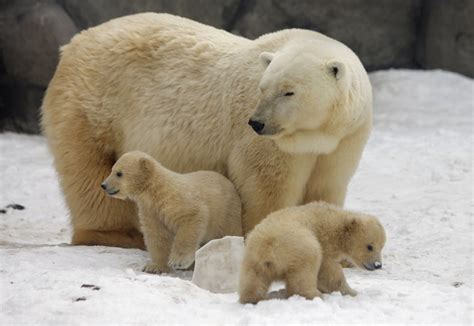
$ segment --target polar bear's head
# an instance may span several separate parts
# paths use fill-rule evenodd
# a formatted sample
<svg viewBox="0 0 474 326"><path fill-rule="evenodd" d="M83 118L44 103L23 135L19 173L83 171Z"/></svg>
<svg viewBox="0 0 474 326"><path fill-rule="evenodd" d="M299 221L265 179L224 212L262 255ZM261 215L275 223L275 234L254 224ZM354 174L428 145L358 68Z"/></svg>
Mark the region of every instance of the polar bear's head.
<svg viewBox="0 0 474 326"><path fill-rule="evenodd" d="M310 152L327 153L334 149L340 139L351 127L351 123L357 122L361 109L357 109L359 98L350 98L354 91L353 82L355 77L354 70L362 68L353 66L354 56L352 52L340 43L333 45L314 43L308 44L298 44L287 46L275 53L265 52L261 53L259 58L265 69L259 85L261 97L249 123L256 133L274 139L281 149L290 152Z"/></svg>
<svg viewBox="0 0 474 326"><path fill-rule="evenodd" d="M121 156L114 165L111 172L104 182L101 185L102 188L109 196L120 199L135 198L145 191L150 182L155 163L154 159L145 153L137 151L132 151Z"/></svg>

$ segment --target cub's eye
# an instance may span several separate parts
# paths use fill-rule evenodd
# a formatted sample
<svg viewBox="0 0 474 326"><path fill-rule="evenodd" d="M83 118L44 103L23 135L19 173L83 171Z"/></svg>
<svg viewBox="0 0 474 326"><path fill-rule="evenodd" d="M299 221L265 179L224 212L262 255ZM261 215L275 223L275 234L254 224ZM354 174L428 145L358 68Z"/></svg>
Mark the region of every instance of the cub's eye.
<svg viewBox="0 0 474 326"><path fill-rule="evenodd" d="M294 94L294 92L288 92L284 93L284 96L293 96Z"/></svg>
<svg viewBox="0 0 474 326"><path fill-rule="evenodd" d="M122 172L118 171L120 172L116 172L116 176L118 177L122 177L123 173L122 175Z"/></svg>
<svg viewBox="0 0 474 326"><path fill-rule="evenodd" d="M373 251L373 246L372 245L368 245L367 248L369 251Z"/></svg>

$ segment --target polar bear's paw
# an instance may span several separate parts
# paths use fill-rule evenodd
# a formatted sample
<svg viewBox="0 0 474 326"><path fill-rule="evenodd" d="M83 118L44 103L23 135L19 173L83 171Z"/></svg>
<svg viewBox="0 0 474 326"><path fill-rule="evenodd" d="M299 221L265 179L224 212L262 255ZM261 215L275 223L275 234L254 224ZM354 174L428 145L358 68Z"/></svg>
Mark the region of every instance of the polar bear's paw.
<svg viewBox="0 0 474 326"><path fill-rule="evenodd" d="M153 262L149 262L143 267L142 271L147 273L156 274L166 273L170 271L169 267L160 265Z"/></svg>
<svg viewBox="0 0 474 326"><path fill-rule="evenodd" d="M194 262L195 258L195 253L193 252L185 254L178 254L174 252L173 251L170 255L168 265L175 270L186 270L190 268Z"/></svg>

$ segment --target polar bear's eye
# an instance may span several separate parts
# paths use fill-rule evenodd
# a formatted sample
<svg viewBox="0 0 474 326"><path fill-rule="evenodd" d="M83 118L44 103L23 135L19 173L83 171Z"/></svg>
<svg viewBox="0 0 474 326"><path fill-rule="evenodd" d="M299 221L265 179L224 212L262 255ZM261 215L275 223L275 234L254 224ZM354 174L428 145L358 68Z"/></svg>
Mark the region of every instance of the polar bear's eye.
<svg viewBox="0 0 474 326"><path fill-rule="evenodd" d="M117 177L122 177L123 173L122 175L122 172L118 171L116 174Z"/></svg>
<svg viewBox="0 0 474 326"><path fill-rule="evenodd" d="M284 93L284 96L293 96L294 94L294 92L288 92Z"/></svg>
<svg viewBox="0 0 474 326"><path fill-rule="evenodd" d="M367 248L369 251L373 251L373 246L372 245L368 245Z"/></svg>

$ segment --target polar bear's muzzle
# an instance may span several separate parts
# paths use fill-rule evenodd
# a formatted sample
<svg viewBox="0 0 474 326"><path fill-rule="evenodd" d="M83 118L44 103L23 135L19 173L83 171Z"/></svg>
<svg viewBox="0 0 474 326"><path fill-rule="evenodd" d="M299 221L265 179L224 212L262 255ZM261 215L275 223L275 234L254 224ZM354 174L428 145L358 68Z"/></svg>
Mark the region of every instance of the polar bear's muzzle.
<svg viewBox="0 0 474 326"><path fill-rule="evenodd" d="M262 135L265 127L265 123L262 122L257 120L250 119L248 122L248 123L257 134Z"/></svg>
<svg viewBox="0 0 474 326"><path fill-rule="evenodd" d="M109 186L107 182L103 182L101 185L101 187L109 196L113 196L119 193L119 190L111 188Z"/></svg>
<svg viewBox="0 0 474 326"><path fill-rule="evenodd" d="M248 122L248 123L252 128L258 135L267 136L275 136L281 133L283 129L279 127L271 124L272 123L268 123L262 119L252 117Z"/></svg>
<svg viewBox="0 0 474 326"><path fill-rule="evenodd" d="M362 265L368 270L372 271L377 269L381 269L382 267L382 263L380 261L377 261L373 262L367 262Z"/></svg>

